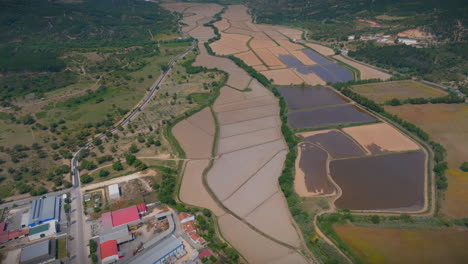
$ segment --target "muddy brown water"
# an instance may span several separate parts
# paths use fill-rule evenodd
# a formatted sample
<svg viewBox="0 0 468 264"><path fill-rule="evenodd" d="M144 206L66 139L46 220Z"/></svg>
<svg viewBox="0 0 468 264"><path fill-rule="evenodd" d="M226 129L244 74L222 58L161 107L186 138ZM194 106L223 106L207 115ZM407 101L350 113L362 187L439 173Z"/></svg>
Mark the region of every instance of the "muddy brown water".
<svg viewBox="0 0 468 264"><path fill-rule="evenodd" d="M330 132L319 134L313 135L305 138L308 142L314 143L321 146L334 158L340 158L356 156L361 156L365 155L365 152L351 139L339 131L328 131Z"/></svg>
<svg viewBox="0 0 468 264"><path fill-rule="evenodd" d="M350 102L330 89L325 87L312 88L296 87L286 87L284 88L277 88L286 101L288 105L289 110L295 110L311 108L324 106L331 105L336 105Z"/></svg>
<svg viewBox="0 0 468 264"><path fill-rule="evenodd" d="M326 167L326 163L328 155L325 151L316 146L308 142L300 143L301 153L301 158L299 162L299 167L304 173L305 183L307 191L316 193L325 194L330 194L334 192L334 187L327 177Z"/></svg>
<svg viewBox="0 0 468 264"><path fill-rule="evenodd" d="M400 153L369 157L335 160L330 163L330 171L333 178L343 191L342 196L334 203L338 208L356 210L414 210L421 209L424 204L424 189L425 157L424 152L418 152Z"/></svg>
<svg viewBox="0 0 468 264"><path fill-rule="evenodd" d="M339 124L360 123L371 122L376 120L375 118L363 111L357 108L353 105L343 105L341 106L329 107L290 113L288 114L289 124L292 128L308 128Z"/></svg>

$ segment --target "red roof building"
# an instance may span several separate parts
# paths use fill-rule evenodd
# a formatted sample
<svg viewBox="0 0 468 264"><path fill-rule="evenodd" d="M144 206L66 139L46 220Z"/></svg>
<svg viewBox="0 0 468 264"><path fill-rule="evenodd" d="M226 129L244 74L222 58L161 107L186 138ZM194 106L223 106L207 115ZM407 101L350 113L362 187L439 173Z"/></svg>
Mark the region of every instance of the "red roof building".
<svg viewBox="0 0 468 264"><path fill-rule="evenodd" d="M146 204L142 203L142 204L135 205L137 206L137 209L140 214L144 214L147 213L147 209Z"/></svg>
<svg viewBox="0 0 468 264"><path fill-rule="evenodd" d="M104 229L108 229L130 223L136 221L140 219L139 211L137 207L138 206L132 206L126 208L115 211L103 213L101 217L101 222Z"/></svg>
<svg viewBox="0 0 468 264"><path fill-rule="evenodd" d="M198 256L200 259L203 258L209 258L212 254L208 249L204 249Z"/></svg>
<svg viewBox="0 0 468 264"><path fill-rule="evenodd" d="M194 221L195 219L194 215L189 214L184 212L180 212L178 216L181 223L183 224L190 221Z"/></svg>
<svg viewBox="0 0 468 264"><path fill-rule="evenodd" d="M115 211L112 212L112 223L113 227L114 227L130 223L139 220L140 218L137 207L136 206L132 206L126 208Z"/></svg>
<svg viewBox="0 0 468 264"><path fill-rule="evenodd" d="M110 263L114 261L118 260L118 253L117 244L116 240L109 240L105 242L100 244L100 254L102 263Z"/></svg>

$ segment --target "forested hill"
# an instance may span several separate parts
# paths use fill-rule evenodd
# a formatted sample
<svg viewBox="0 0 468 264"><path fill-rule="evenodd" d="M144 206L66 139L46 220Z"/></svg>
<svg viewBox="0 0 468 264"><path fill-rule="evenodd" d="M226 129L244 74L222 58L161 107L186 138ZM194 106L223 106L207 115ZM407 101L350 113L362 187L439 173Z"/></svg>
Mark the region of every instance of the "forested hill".
<svg viewBox="0 0 468 264"><path fill-rule="evenodd" d="M468 19L468 1L460 0L351 0L245 0L252 10L259 23L280 23L284 24L306 22L318 22L324 24L338 24L343 23L343 27L353 23L356 18L377 20L379 22L383 22L397 24L407 24L407 26L424 26L427 31L441 39L458 40L468 40ZM344 30L337 26L337 30Z"/></svg>
<svg viewBox="0 0 468 264"><path fill-rule="evenodd" d="M91 0L79 2L69 1L25 0L0 0L0 55L2 59L0 63L0 72L31 70L36 71L55 71L63 68L63 63L56 59L67 49L74 48L107 47L105 46L122 47L140 45L151 41L154 34L175 32L177 28L176 17L166 10L153 3L134 0Z"/></svg>

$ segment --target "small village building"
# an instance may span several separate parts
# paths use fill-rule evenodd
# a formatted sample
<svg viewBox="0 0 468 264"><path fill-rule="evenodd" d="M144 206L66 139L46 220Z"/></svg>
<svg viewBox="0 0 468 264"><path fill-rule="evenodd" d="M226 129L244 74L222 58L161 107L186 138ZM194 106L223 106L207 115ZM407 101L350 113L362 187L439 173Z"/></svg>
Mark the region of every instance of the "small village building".
<svg viewBox="0 0 468 264"><path fill-rule="evenodd" d="M137 205L137 209L140 215L143 215L147 213L148 212L146 204L142 203Z"/></svg>
<svg viewBox="0 0 468 264"><path fill-rule="evenodd" d="M181 224L183 224L190 221L194 221L195 220L195 216L184 212L180 212L178 216Z"/></svg>
<svg viewBox="0 0 468 264"><path fill-rule="evenodd" d="M351 40L355 40L355 35L350 35L349 37L348 35L348 40L351 41Z"/></svg>
<svg viewBox="0 0 468 264"><path fill-rule="evenodd" d="M29 229L29 235L28 237L30 241L38 240L38 239L46 237L51 236L57 233L57 228L56 230L57 222L55 221L49 221L49 222L39 225L37 225Z"/></svg>
<svg viewBox="0 0 468 264"><path fill-rule="evenodd" d="M398 42L401 43L408 45L414 45L418 44L418 40L414 39L406 38L398 38Z"/></svg>
<svg viewBox="0 0 468 264"><path fill-rule="evenodd" d="M37 264L50 263L56 259L56 239L50 239L24 247L21 251L20 255L20 259L19 264Z"/></svg>
<svg viewBox="0 0 468 264"><path fill-rule="evenodd" d="M112 263L118 260L119 259L118 252L117 244L116 240L110 240L100 244L100 251L101 263L104 264Z"/></svg>
<svg viewBox="0 0 468 264"><path fill-rule="evenodd" d="M118 184L113 184L108 186L108 190L110 199L119 199L120 197L120 190Z"/></svg>

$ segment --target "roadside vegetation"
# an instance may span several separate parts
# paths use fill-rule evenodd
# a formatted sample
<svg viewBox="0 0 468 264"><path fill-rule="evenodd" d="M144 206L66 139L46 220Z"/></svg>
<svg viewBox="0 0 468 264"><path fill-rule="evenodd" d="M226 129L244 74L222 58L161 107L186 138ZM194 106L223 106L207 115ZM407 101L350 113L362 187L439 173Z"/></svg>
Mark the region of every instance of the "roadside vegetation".
<svg viewBox="0 0 468 264"><path fill-rule="evenodd" d="M74 152L90 138L110 128L133 108L166 68L170 59L187 50L191 43L191 39L169 39L178 37L176 17L153 3L137 1L87 1L80 3L69 3L25 0L21 2L5 1L1 10L4 29L1 34L0 53L5 60L0 61L0 164L0 179L1 199L20 194L41 195L47 192L71 186L69 162ZM84 152L80 158L86 160L82 166L83 174L108 161L99 157L93 152ZM100 140L96 140L95 145L100 154L107 151ZM157 145L156 139L152 144Z"/></svg>

